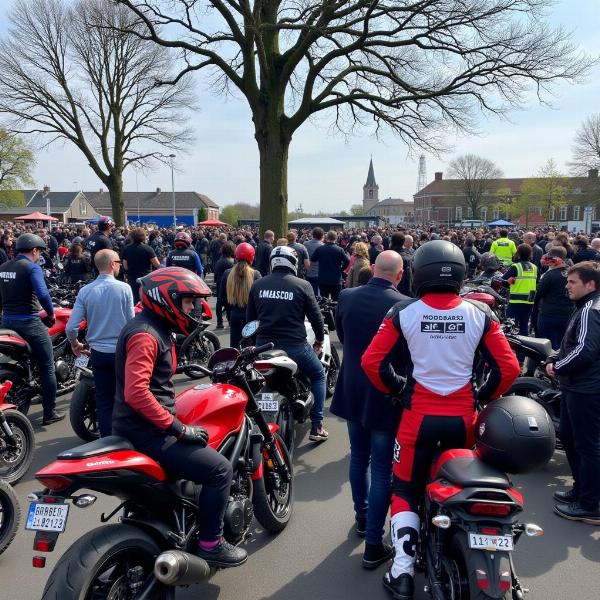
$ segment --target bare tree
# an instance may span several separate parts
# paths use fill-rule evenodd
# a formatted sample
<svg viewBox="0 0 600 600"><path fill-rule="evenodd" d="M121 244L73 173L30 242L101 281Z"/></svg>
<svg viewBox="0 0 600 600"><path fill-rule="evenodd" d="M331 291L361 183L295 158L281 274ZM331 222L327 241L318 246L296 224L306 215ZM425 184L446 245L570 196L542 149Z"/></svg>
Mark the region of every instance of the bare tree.
<svg viewBox="0 0 600 600"><path fill-rule="evenodd" d="M73 4L60 0L19 0L10 14L11 27L8 35L0 44L0 111L7 119L10 130L22 134L42 134L47 144L60 139L73 143L84 155L92 169L109 191L114 217L118 224L124 223L123 174L128 167L146 168L162 158L165 149L182 151L192 138L186 123L186 109L192 106L191 82L182 80L173 86L156 86L157 79L173 74L173 61L168 50L123 31L135 29L137 20L131 11L108 0L79 0Z"/></svg>
<svg viewBox="0 0 600 600"><path fill-rule="evenodd" d="M569 164L574 176L583 176L591 169L600 169L600 113L596 113L586 118L583 122L575 137L572 149L572 160Z"/></svg>
<svg viewBox="0 0 600 600"><path fill-rule="evenodd" d="M385 124L409 144L433 151L444 148L449 131L474 131L479 110L501 114L512 106L519 105L532 84L541 99L555 80L578 81L592 62L577 51L564 29L552 29L545 22L544 11L550 0L262 0L114 0L130 8L146 26L144 37L166 47L178 49L185 64L175 81L190 72L204 70L214 91L242 94L251 111L260 157L260 188L261 226L283 234L287 212L287 171L289 147L294 133L310 118L331 111L334 130L346 135L354 134L364 126L378 131Z"/></svg>
<svg viewBox="0 0 600 600"><path fill-rule="evenodd" d="M479 219L479 212L485 201L486 194L490 195L490 185L493 181L503 177L502 171L491 161L485 158L471 154L467 154L452 160L449 166L449 177L456 179L454 191L458 194L465 197L467 206L470 210L471 218Z"/></svg>

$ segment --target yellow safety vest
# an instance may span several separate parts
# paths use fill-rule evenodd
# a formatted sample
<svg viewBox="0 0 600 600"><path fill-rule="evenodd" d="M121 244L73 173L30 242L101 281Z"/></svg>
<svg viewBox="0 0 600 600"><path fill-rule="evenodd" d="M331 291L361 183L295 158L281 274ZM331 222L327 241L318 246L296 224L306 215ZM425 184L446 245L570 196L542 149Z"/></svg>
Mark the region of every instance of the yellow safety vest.
<svg viewBox="0 0 600 600"><path fill-rule="evenodd" d="M498 259L506 266L510 265L513 260L513 256L516 251L516 246L513 241L508 238L499 238L493 242L491 248L491 252L495 254Z"/></svg>
<svg viewBox="0 0 600 600"><path fill-rule="evenodd" d="M537 266L529 262L519 262L513 264L517 271L517 276L514 284L510 285L510 292L509 303L533 304L535 294L537 285Z"/></svg>

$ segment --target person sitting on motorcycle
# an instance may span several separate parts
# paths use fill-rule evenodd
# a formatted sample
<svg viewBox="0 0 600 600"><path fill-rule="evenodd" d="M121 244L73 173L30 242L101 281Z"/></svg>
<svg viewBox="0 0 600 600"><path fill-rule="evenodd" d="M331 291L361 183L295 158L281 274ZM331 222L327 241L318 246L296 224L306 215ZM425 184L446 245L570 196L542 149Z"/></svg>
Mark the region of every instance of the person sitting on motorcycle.
<svg viewBox="0 0 600 600"><path fill-rule="evenodd" d="M247 322L259 319L260 325L256 341L257 345L273 342L276 348L283 350L298 366L310 380L314 401L310 416L312 424L309 439L316 442L327 441L329 433L323 428L323 410L326 392L326 376L324 368L317 355L322 352L325 333L323 318L310 283L296 276L298 259L294 250L287 246L273 248L270 259L271 274L255 282L250 291L246 315ZM310 322L316 339L313 349L308 343L304 320L306 316Z"/></svg>
<svg viewBox="0 0 600 600"><path fill-rule="evenodd" d="M195 251L191 249L192 240L188 233L184 232L179 232L175 237L174 243L175 249L168 254L166 261L166 267L174 266L186 268L202 277L203 273L203 266L199 256Z"/></svg>
<svg viewBox="0 0 600 600"><path fill-rule="evenodd" d="M492 283L496 281L501 287L501 279L503 274L502 269L502 264L495 254L491 252L485 252L481 257L479 267L482 271L473 279L473 283L492 286Z"/></svg>
<svg viewBox="0 0 600 600"><path fill-rule="evenodd" d="M198 503L198 543L197 554L212 566L224 568L242 565L247 559L246 550L233 546L223 539L223 519L228 500L233 471L232 466L224 456L207 446L208 434L202 426L183 425L175 415L175 393L172 378L175 369L172 333L180 333L187 336L198 324L192 313L195 299L210 294L210 290L198 276L187 269L176 267L157 269L142 278L140 287L142 311L124 326L118 340L116 350L116 390L113 414L113 434L128 438L137 450L155 459L175 479L186 479L202 485Z"/></svg>
<svg viewBox="0 0 600 600"><path fill-rule="evenodd" d="M384 585L396 599L411 600L414 593L414 564L420 524L418 506L425 487L429 470L436 454L449 448L472 448L477 396L482 403L495 399L508 390L519 373L519 365L492 311L484 304L463 299L458 295L466 272L466 265L462 251L450 242L439 240L426 243L415 252L412 265L417 298L399 302L392 307L362 357L361 364L372 384L381 392L401 396L404 408L397 434L393 462L393 490L391 504L391 526L395 555L394 562L384 577ZM489 367L489 376L477 394L473 385L473 365L479 352ZM399 376L393 366L404 365L407 371L406 377Z"/></svg>

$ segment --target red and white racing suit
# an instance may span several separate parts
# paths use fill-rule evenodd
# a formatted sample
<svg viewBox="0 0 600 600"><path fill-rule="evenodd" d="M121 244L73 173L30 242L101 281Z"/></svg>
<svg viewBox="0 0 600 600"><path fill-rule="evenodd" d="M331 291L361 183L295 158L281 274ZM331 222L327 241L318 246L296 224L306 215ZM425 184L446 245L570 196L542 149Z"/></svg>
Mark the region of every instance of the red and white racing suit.
<svg viewBox="0 0 600 600"><path fill-rule="evenodd" d="M392 574L395 578L401 573L414 574L414 560L419 528L418 503L423 493L430 467L436 453L451 448L467 448L473 445L473 430L477 414L475 410L474 363L480 352L489 368L489 376L478 393L483 402L495 399L508 390L519 373L519 364L501 329L500 324L490 309L484 304L463 299L452 293L429 293L421 298L402 301L392 307L362 358L361 364L372 384L383 393L401 394L404 408L395 443L393 471L394 479L391 507L392 540L396 551Z"/></svg>

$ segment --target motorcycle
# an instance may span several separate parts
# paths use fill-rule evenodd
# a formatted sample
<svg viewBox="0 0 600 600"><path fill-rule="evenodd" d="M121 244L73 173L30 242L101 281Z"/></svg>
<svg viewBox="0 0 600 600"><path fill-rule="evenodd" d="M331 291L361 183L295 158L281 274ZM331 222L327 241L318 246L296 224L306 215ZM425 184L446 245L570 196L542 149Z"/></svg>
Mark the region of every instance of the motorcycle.
<svg viewBox="0 0 600 600"><path fill-rule="evenodd" d="M97 600L120 598L155 600L173 600L176 587L202 582L212 573L207 563L193 553L197 545L197 495L200 487L190 481L173 481L157 462L135 450L126 438L110 436L59 454L56 460L35 474L45 490L31 494L26 529L35 531L34 550L42 553L54 551L59 535L65 531L70 504L80 508L92 505L98 492L118 498L119 504L110 514L101 517L104 524L121 510L121 522L101 526L89 532L73 544L58 561L45 586L43 597L68 600L92 597ZM185 424L201 424L209 432L209 445L229 459L235 472L225 515L224 537L232 544L239 544L249 537L254 515L265 530L275 534L285 528L292 514L294 489L292 462L275 424L268 424L248 384L247 375L260 354L272 348L272 343L256 348L246 348L240 352L231 348L220 349L211 358L208 368L200 367L211 377L212 383L198 385L178 395L176 402L177 417ZM33 557L33 567L44 567L45 556Z"/></svg>
<svg viewBox="0 0 600 600"><path fill-rule="evenodd" d="M472 281L466 283L460 291L460 296L464 298L479 301L489 306L497 317L500 322L506 322L507 298L500 293L490 285L479 283Z"/></svg>
<svg viewBox="0 0 600 600"><path fill-rule="evenodd" d="M538 525L518 523L516 516L524 508L524 497L514 487L506 474L479 459L476 451L464 449L451 449L442 453L432 469L431 481L427 486L424 500L421 504L421 523L420 542L417 546L417 567L424 570L427 582L425 589L435 600L498 600L503 599L522 600L527 590L523 588L517 576L511 553L522 535L534 537L543 535L543 530Z"/></svg>
<svg viewBox="0 0 600 600"><path fill-rule="evenodd" d="M8 547L14 538L18 529L21 514L18 500L11 486L20 480L26 473L32 463L34 448L34 431L27 417L17 411L13 405L3 402L12 385L9 380L0 385L0 554Z"/></svg>
<svg viewBox="0 0 600 600"><path fill-rule="evenodd" d="M9 329L0 329L0 380L7 380L12 382L13 386L7 396L7 400L14 404L19 411L26 415L30 408L32 402L41 392L41 387L37 363L33 358L31 347L17 332ZM77 370L75 366L75 357L65 333L66 325L72 312L69 308L56 307L54 311L56 321L49 329L49 333L52 343L57 384L57 395L68 393L74 389L77 379ZM86 321L81 321L78 337L82 342L85 337ZM39 314L43 322L47 317L46 312L42 310Z"/></svg>
<svg viewBox="0 0 600 600"><path fill-rule="evenodd" d="M326 372L326 393L327 397L332 397L334 393L336 384L340 369L341 363L337 350L331 341L330 332L336 330L335 321L335 311L338 303L327 298L321 297L317 297L318 304L324 319L325 327L325 334L323 347L319 358ZM309 321L305 319L305 324L307 335L307 340L310 345L313 345L315 341L315 336Z"/></svg>
<svg viewBox="0 0 600 600"><path fill-rule="evenodd" d="M69 412L71 426L76 435L85 441L92 441L100 437L96 416L95 385L93 375L93 368L88 367L88 358L83 356L75 360L75 367L80 371L77 385L71 399ZM220 343L218 338L213 332L207 331L209 323L203 322L188 336L174 334L175 350L177 360L176 373L184 373L191 378L203 377L205 373L198 373L194 375L186 368L190 365L206 365L214 352L220 348ZM212 319L212 312L207 302L202 298L202 320L207 321ZM135 308L136 313L142 310L139 303Z"/></svg>

